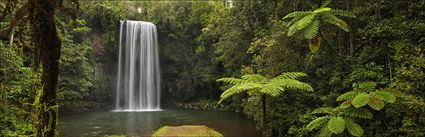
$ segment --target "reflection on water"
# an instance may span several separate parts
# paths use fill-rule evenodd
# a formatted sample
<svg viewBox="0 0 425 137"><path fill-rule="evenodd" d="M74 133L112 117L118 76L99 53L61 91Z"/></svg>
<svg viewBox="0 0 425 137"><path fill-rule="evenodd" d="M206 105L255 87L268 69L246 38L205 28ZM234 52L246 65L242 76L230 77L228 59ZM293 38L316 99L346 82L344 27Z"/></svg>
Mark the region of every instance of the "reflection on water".
<svg viewBox="0 0 425 137"><path fill-rule="evenodd" d="M241 114L229 112L201 111L193 110L162 110L164 111L148 112L95 112L66 116L61 117L59 125L60 135L62 137L68 137L85 136L89 137L93 136L116 135L139 136L151 136L153 132L162 126L167 125L205 125L220 132L225 136L260 136L261 134L255 130L255 126L253 122L243 117Z"/></svg>

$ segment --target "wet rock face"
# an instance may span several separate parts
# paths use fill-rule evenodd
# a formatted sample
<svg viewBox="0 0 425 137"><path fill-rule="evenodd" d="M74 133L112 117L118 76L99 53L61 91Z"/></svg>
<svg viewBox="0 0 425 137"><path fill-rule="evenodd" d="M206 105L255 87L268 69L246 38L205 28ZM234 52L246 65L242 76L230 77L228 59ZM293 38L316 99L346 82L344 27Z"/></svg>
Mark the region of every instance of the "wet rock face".
<svg viewBox="0 0 425 137"><path fill-rule="evenodd" d="M206 126L202 125L185 125L181 126L165 126L157 130L152 136L153 137L160 137L179 136L195 136L214 137L223 137L223 135L216 131Z"/></svg>

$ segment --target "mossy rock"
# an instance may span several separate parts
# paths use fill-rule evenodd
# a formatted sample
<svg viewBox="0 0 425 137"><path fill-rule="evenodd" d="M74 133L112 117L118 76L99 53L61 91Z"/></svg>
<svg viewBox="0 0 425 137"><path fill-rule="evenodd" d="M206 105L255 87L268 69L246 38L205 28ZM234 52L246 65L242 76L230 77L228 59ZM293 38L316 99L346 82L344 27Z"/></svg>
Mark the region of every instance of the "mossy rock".
<svg viewBox="0 0 425 137"><path fill-rule="evenodd" d="M152 136L153 137L167 137L171 136L176 137L191 137L189 136L198 137L200 136L205 137L223 137L223 135L216 131L203 125L184 125L182 126L165 126L157 130Z"/></svg>

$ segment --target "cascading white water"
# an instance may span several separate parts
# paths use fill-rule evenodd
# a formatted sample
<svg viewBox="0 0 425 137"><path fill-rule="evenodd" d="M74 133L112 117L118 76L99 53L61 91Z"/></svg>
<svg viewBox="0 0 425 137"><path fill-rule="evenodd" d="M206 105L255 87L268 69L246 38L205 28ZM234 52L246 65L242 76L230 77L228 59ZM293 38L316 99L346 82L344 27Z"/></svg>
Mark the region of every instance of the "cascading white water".
<svg viewBox="0 0 425 137"><path fill-rule="evenodd" d="M158 48L157 31L156 27L153 23L140 21L121 21L120 24L119 50L117 87L116 92L116 111L156 111L160 110L160 72L158 54Z"/></svg>

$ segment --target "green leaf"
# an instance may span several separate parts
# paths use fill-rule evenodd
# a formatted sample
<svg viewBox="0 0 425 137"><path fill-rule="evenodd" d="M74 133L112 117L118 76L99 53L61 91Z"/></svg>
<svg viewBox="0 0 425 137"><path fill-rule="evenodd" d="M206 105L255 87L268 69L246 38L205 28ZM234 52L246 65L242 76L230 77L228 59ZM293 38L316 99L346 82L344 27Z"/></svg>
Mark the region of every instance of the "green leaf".
<svg viewBox="0 0 425 137"><path fill-rule="evenodd" d="M353 122L351 119L345 119L347 127L348 132L352 135L358 137L363 136L364 132L363 128L358 124Z"/></svg>
<svg viewBox="0 0 425 137"><path fill-rule="evenodd" d="M329 118L329 116L323 116L325 117L320 117L313 120L306 126L306 130L307 129L311 131L319 127L325 123Z"/></svg>
<svg viewBox="0 0 425 137"><path fill-rule="evenodd" d="M372 108L376 110L380 110L385 106L385 102L375 97L371 96L369 99L368 105Z"/></svg>
<svg viewBox="0 0 425 137"><path fill-rule="evenodd" d="M334 108L326 107L321 107L323 108L318 108L313 111L312 114L331 114L333 109Z"/></svg>
<svg viewBox="0 0 425 137"><path fill-rule="evenodd" d="M378 91L373 93L371 93L373 97L374 96L385 102L392 103L394 103L396 100L396 98L394 94L383 90Z"/></svg>
<svg viewBox="0 0 425 137"><path fill-rule="evenodd" d="M302 17L311 14L309 13L313 13L310 11L297 11L293 12L289 14L282 18L283 19L294 18L298 17Z"/></svg>
<svg viewBox="0 0 425 137"><path fill-rule="evenodd" d="M300 30L303 29L312 23L316 16L316 14L314 13L312 14L310 14L301 19L295 23L289 28L288 32L288 36L291 36Z"/></svg>
<svg viewBox="0 0 425 137"><path fill-rule="evenodd" d="M322 7L322 8L317 9L312 12L314 13L318 13L331 11L331 8L326 7Z"/></svg>
<svg viewBox="0 0 425 137"><path fill-rule="evenodd" d="M310 39L308 40L315 38L319 31L320 24L320 20L314 20L312 24L310 25L305 29L304 34L305 38Z"/></svg>
<svg viewBox="0 0 425 137"><path fill-rule="evenodd" d="M356 118L360 118L371 119L373 116L373 114L368 110L364 108L348 108L344 110L343 114L344 116L348 116Z"/></svg>
<svg viewBox="0 0 425 137"><path fill-rule="evenodd" d="M359 94L353 99L352 104L354 107L359 108L367 104L369 100L370 95L366 93L361 93Z"/></svg>
<svg viewBox="0 0 425 137"><path fill-rule="evenodd" d="M241 77L244 81L245 80L252 82L266 82L267 80L267 78L261 75L257 74L246 74L248 75L244 75Z"/></svg>
<svg viewBox="0 0 425 137"><path fill-rule="evenodd" d="M366 81L358 83L358 88L363 89L372 89L376 88L377 84L376 82L370 81Z"/></svg>
<svg viewBox="0 0 425 137"><path fill-rule="evenodd" d="M215 81L219 82L223 82L233 84L238 84L243 83L248 81L237 78L221 78Z"/></svg>
<svg viewBox="0 0 425 137"><path fill-rule="evenodd" d="M332 136L332 132L326 127L325 127L321 129L318 135L318 137L331 137Z"/></svg>
<svg viewBox="0 0 425 137"><path fill-rule="evenodd" d="M347 92L339 96L338 96L336 100L338 101L349 100L350 99L351 100L355 98L360 92L352 91L348 91L350 92Z"/></svg>
<svg viewBox="0 0 425 137"><path fill-rule="evenodd" d="M345 120L341 117L337 116L339 117L332 117L328 122L328 126L327 126L328 128L332 133L339 134L343 132L345 128Z"/></svg>
<svg viewBox="0 0 425 137"><path fill-rule="evenodd" d="M347 32L349 32L349 28L348 24L344 21L340 19L333 15L329 14L323 14L323 21L334 25L337 26Z"/></svg>
<svg viewBox="0 0 425 137"><path fill-rule="evenodd" d="M342 104L341 102L340 108L345 109L345 108L349 108L351 105L351 100L348 100L344 101Z"/></svg>

